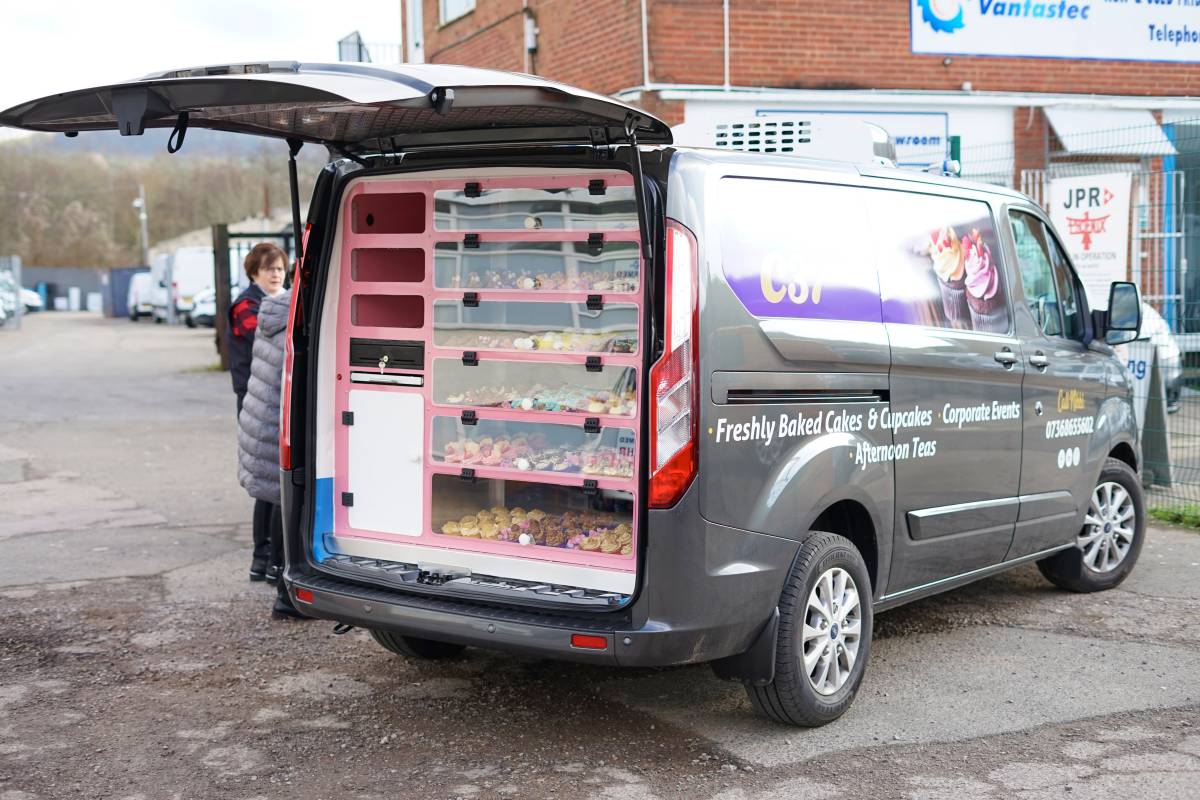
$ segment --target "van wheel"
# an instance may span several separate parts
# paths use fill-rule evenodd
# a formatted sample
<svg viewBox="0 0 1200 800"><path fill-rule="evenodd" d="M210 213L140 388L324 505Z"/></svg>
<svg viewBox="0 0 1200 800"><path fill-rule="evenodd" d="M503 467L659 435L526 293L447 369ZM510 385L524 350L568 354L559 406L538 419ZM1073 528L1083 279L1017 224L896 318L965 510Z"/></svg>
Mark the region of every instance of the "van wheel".
<svg viewBox="0 0 1200 800"><path fill-rule="evenodd" d="M860 685L869 656L873 621L870 581L862 556L848 539L832 533L814 531L800 549L780 599L774 679L766 686L745 685L752 704L759 713L783 724L814 727L834 721L848 709Z"/></svg>
<svg viewBox="0 0 1200 800"><path fill-rule="evenodd" d="M1117 459L1108 458L1091 497L1083 527L1076 534L1075 547L1064 550L1038 562L1038 568L1051 583L1066 590L1083 593L1110 589L1120 584L1131 572L1139 556L1145 533L1145 512L1143 491L1137 475L1129 465Z"/></svg>
<svg viewBox="0 0 1200 800"><path fill-rule="evenodd" d="M377 643L390 652L410 658L429 660L440 660L453 658L461 654L466 647L462 645L403 635L389 631L371 629L370 633Z"/></svg>

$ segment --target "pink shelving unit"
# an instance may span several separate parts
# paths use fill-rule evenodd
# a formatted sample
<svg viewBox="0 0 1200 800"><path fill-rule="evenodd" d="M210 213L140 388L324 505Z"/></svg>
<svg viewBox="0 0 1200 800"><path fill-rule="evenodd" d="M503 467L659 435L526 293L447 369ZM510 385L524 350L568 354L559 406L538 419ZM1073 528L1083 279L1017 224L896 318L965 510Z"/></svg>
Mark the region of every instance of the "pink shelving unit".
<svg viewBox="0 0 1200 800"><path fill-rule="evenodd" d="M619 171L576 175L361 182L343 197L343 230L337 317L335 416L335 526L337 535L633 571L637 554L636 493L641 420L642 272L630 176ZM351 342L420 344L424 363L400 365L351 362ZM476 503L479 537L461 535ZM479 270L467 264L488 264L494 251L497 269ZM560 317L572 323L559 327L537 321ZM545 271L561 254L562 274ZM590 214L605 202L611 214ZM604 251L628 254L605 261ZM521 267L524 257L544 266Z"/></svg>

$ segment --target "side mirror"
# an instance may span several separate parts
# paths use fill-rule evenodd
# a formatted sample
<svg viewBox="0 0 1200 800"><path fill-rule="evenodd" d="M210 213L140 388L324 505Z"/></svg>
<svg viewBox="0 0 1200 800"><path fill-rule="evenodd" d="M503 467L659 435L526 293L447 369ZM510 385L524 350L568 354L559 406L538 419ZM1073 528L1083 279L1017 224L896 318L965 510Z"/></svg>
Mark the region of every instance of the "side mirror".
<svg viewBox="0 0 1200 800"><path fill-rule="evenodd" d="M1141 315L1141 305L1136 285L1129 282L1112 282L1110 289L1107 317L1104 330L1106 342L1111 345L1128 343L1136 339L1140 333Z"/></svg>

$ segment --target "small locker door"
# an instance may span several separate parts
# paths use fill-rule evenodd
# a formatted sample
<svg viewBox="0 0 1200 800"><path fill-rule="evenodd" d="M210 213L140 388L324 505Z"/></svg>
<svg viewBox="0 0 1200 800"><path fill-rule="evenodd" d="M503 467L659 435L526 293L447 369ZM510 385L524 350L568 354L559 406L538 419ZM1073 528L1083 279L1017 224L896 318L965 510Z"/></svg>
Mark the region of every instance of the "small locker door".
<svg viewBox="0 0 1200 800"><path fill-rule="evenodd" d="M348 405L354 416L348 432L347 458L349 491L353 493L353 505L348 508L348 521L352 529L415 536L422 533L424 498L422 469L423 459L424 415L422 395L415 392L352 390L348 394Z"/></svg>

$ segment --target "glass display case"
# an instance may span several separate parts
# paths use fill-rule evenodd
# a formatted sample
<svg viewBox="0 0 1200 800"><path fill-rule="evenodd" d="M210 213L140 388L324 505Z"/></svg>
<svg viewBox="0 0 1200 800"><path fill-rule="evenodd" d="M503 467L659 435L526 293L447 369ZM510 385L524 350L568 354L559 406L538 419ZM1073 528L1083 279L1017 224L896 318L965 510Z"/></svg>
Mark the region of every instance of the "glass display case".
<svg viewBox="0 0 1200 800"><path fill-rule="evenodd" d="M638 230L637 206L632 185L624 186L606 185L602 193L593 193L587 186L567 188L492 188L470 193L465 185L461 188L435 190L434 195L434 228L439 231L536 230Z"/></svg>
<svg viewBox="0 0 1200 800"><path fill-rule="evenodd" d="M471 425L464 425L459 417L440 416L434 418L431 433L430 457L434 462L453 466L490 468L593 478L632 479L635 471L636 441L632 428L609 427L590 433L583 426L525 422L500 419L481 419Z"/></svg>
<svg viewBox="0 0 1200 800"><path fill-rule="evenodd" d="M471 307L457 300L439 300L434 304L434 346L472 350L506 350L555 353L637 353L638 307L632 304L612 304L590 310L585 303L500 301L482 301Z"/></svg>
<svg viewBox="0 0 1200 800"><path fill-rule="evenodd" d="M433 475L431 523L434 534L439 538L510 543L515 548L554 548L611 556L615 559L632 557L634 537L633 499L631 493L615 491L588 493L576 487L518 481L480 479L466 482L455 475Z"/></svg>
<svg viewBox="0 0 1200 800"><path fill-rule="evenodd" d="M613 293L631 293L638 291L640 274L640 256L638 243L634 241L605 241L599 248L584 241L502 242L482 241L475 247L466 247L463 242L438 242L434 252L435 286L440 289Z"/></svg>
<svg viewBox="0 0 1200 800"><path fill-rule="evenodd" d="M482 359L474 366L465 365L461 359L437 358L433 361L432 399L435 404L539 412L574 413L584 415L634 417L637 410L635 368L606 365L599 371L590 371L582 364L546 363L497 359Z"/></svg>

